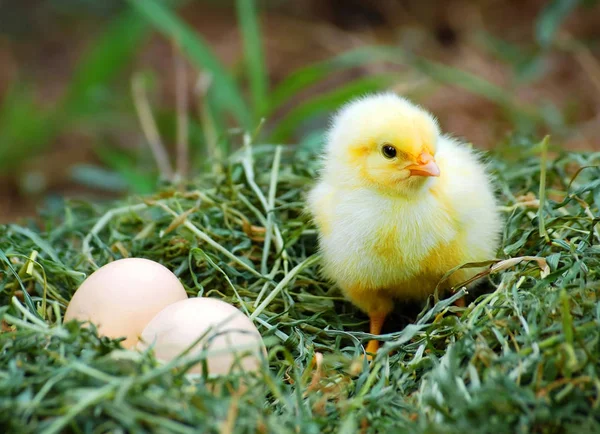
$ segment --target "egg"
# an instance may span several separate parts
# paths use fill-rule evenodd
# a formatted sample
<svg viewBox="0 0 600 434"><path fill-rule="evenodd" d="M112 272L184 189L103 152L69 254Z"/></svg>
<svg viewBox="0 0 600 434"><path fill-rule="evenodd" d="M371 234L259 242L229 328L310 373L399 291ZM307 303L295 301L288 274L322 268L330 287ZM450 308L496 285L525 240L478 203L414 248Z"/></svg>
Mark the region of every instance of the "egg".
<svg viewBox="0 0 600 434"><path fill-rule="evenodd" d="M169 362L197 342L186 356L186 360L199 356L205 349L207 358L208 375L213 376L257 370L261 363L261 355L267 354L260 334L250 319L234 306L217 299L205 297L199 297L177 302L165 308L154 317L143 331L138 348L142 351L152 347L158 360ZM200 361L186 372L191 374L202 373L204 362Z"/></svg>
<svg viewBox="0 0 600 434"><path fill-rule="evenodd" d="M111 262L92 273L81 285L74 294L65 314L65 321L76 319L80 321L88 321L96 325L100 335L112 338L126 337L122 344L126 348L131 348L136 344L143 330L153 317L164 308L173 303L187 299L187 295L183 286L171 271L157 262L140 258L128 258Z"/></svg>

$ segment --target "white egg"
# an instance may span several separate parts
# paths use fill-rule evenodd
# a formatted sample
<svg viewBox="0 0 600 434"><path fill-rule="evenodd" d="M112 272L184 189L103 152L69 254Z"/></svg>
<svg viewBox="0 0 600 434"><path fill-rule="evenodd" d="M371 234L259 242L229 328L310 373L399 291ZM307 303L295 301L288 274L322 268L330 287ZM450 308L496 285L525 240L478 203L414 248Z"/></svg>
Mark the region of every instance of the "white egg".
<svg viewBox="0 0 600 434"><path fill-rule="evenodd" d="M177 302L165 308L154 317L143 331L138 348L142 350L152 347L158 360L169 362L197 342L186 356L186 360L199 357L202 351L206 352L208 371L210 376L236 372L257 370L260 366L261 354L267 354L260 334L250 319L234 306L217 299L205 297L199 297ZM189 373L202 373L202 360L187 372Z"/></svg>
<svg viewBox="0 0 600 434"><path fill-rule="evenodd" d="M126 348L134 347L144 328L157 313L170 304L187 299L187 294L176 276L164 266L156 262L140 258L128 258L112 262L102 267L90 275L75 292L65 314L65 321L76 319L80 321L89 321L97 326L99 334L113 338L126 337L122 344Z"/></svg>

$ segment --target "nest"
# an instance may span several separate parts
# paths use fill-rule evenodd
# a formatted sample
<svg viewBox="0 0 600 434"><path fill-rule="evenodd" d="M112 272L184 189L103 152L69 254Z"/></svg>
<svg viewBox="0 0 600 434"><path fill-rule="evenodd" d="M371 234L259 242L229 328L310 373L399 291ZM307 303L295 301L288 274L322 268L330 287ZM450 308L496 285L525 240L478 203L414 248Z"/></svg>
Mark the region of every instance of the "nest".
<svg viewBox="0 0 600 434"><path fill-rule="evenodd" d="M245 147L218 170L182 188L164 186L156 195L101 206L83 202L65 202L63 210L45 211L29 224L0 226L0 319L0 424L5 432L303 432L556 432L576 427L590 432L600 429L598 394L600 255L598 154L561 154L550 160L532 155L533 143L499 149L489 164L496 175L506 224L498 261L490 261L485 284L474 294L459 288L446 300L434 296L419 306L400 306L382 339L386 343L370 366L363 358L362 344L368 341L367 318L344 299L336 287L320 278L316 231L304 212L304 195L315 178L318 162L310 152L278 147ZM178 361L162 366L151 354L122 350L118 341L98 336L94 328L61 322L68 301L86 275L107 262L124 257L144 257L162 263L177 274L190 296L216 297L248 311L264 338L269 352L262 369L242 379L249 387L240 387L240 379L233 376L193 378L185 375L189 365ZM457 308L452 302L466 296L467 308Z"/></svg>

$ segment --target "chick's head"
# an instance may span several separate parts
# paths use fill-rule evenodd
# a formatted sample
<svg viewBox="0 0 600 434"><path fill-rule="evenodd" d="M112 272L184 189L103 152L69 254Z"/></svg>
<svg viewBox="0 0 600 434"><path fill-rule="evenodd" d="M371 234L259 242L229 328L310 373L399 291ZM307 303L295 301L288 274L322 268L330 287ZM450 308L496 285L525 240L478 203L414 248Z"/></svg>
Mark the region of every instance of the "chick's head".
<svg viewBox="0 0 600 434"><path fill-rule="evenodd" d="M439 134L439 129L435 120L427 111L394 94L377 94L354 100L342 108L334 118L328 134L327 146L325 152L325 170L338 181L352 187L363 187L375 189L387 194L406 195L417 193L433 177L440 176L440 171L435 161L436 145Z"/></svg>

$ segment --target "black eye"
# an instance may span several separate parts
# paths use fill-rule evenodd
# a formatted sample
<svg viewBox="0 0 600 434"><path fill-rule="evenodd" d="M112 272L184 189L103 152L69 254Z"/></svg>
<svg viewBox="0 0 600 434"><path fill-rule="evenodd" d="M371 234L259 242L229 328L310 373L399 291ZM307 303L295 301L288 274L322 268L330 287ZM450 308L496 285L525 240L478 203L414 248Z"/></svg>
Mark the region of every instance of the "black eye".
<svg viewBox="0 0 600 434"><path fill-rule="evenodd" d="M382 148L382 152L385 157L389 159L395 158L397 154L397 151L395 147L391 145L384 145Z"/></svg>

